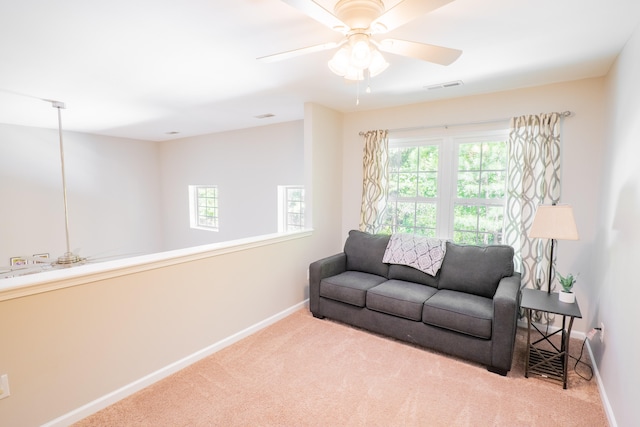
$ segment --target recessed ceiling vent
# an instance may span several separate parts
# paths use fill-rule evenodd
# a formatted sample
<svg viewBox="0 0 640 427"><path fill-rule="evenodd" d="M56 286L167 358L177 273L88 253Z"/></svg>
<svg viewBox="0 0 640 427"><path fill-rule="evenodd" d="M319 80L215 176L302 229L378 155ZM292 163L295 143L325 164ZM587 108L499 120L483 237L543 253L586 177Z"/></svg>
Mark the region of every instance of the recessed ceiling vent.
<svg viewBox="0 0 640 427"><path fill-rule="evenodd" d="M443 83L427 86L423 87L427 90L432 90L449 88L463 85L463 83L461 80L457 80L455 81L454 81Z"/></svg>
<svg viewBox="0 0 640 427"><path fill-rule="evenodd" d="M255 116L254 117L258 119L263 119L273 117L276 115L269 113L265 113L267 114L263 114Z"/></svg>

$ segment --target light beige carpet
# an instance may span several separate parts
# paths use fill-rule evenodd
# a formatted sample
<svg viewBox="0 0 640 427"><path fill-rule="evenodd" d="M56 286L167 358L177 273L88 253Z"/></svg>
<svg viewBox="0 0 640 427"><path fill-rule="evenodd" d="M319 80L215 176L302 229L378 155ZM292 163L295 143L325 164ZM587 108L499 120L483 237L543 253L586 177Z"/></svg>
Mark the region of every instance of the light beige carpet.
<svg viewBox="0 0 640 427"><path fill-rule="evenodd" d="M407 426L606 426L607 422L595 380L586 381L571 370L568 390L563 390L560 383L540 378L524 378L525 331L519 329L512 371L505 377L488 372L485 367L386 338L331 321L314 319L306 309L298 312L79 422L77 426ZM577 355L583 342L574 340L570 352ZM579 367L578 372L588 375L589 371Z"/></svg>

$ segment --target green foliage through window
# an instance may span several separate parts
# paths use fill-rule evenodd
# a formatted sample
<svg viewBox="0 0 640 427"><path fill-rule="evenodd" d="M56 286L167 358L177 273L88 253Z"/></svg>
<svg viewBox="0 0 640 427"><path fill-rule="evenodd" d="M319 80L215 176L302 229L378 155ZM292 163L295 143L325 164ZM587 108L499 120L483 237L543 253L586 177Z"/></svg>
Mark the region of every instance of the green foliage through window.
<svg viewBox="0 0 640 427"><path fill-rule="evenodd" d="M452 137L440 140L436 143L426 141L420 146L391 146L389 150L389 180L387 209L384 218L384 232L409 233L435 237L446 237L463 244L498 244L502 242L502 233L506 179L507 146L505 137L501 136L495 141L482 138L458 140ZM455 179L451 184L443 187L439 179L449 180L449 176ZM452 188L450 194L442 194L443 188ZM439 215L451 215L451 219L439 218ZM451 166L457 164L457 170L451 172Z"/></svg>
<svg viewBox="0 0 640 427"><path fill-rule="evenodd" d="M385 232L411 233L435 237L436 229L437 212L435 199L438 194L439 145L425 145L410 147L390 147L389 176L389 203L385 219Z"/></svg>
<svg viewBox="0 0 640 427"><path fill-rule="evenodd" d="M506 177L507 144L503 141L490 142L460 143L458 153L458 165L456 189L456 200L454 204L453 223L453 240L458 243L471 244L498 244L502 242L502 234Z"/></svg>

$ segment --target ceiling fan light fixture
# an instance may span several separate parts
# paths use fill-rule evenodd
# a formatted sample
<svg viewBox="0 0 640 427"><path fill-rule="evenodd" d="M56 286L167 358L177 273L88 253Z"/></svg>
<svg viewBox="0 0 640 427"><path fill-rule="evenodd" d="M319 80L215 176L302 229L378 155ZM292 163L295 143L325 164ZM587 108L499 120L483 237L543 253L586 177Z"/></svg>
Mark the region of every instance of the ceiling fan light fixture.
<svg viewBox="0 0 640 427"><path fill-rule="evenodd" d="M389 66L382 54L389 53L447 66L457 60L463 51L455 49L406 40L387 39L378 42L373 38L375 34L385 33L401 26L412 20L444 5L454 0L394 0L387 10L382 0L332 0L335 4L333 14L316 0L284 0L320 23L345 35L342 41L322 44L257 58L268 62L314 52L337 48L338 49L327 63L333 73L351 80L360 80L378 75Z"/></svg>
<svg viewBox="0 0 640 427"><path fill-rule="evenodd" d="M373 49L368 40L367 36L363 34L354 34L350 40L351 47L350 58L350 63L352 66L363 70L367 68L371 62Z"/></svg>
<svg viewBox="0 0 640 427"><path fill-rule="evenodd" d="M382 54L376 49L373 49L372 55L371 62L368 68L370 77L374 77L378 75L388 68L389 64L384 58Z"/></svg>
<svg viewBox="0 0 640 427"><path fill-rule="evenodd" d="M350 55L350 51L349 47L345 45L336 51L336 52L328 63L328 68L334 73L340 76L344 76L347 72L349 65Z"/></svg>
<svg viewBox="0 0 640 427"><path fill-rule="evenodd" d="M349 42L336 51L328 64L329 69L334 73L349 80L364 80L365 70L368 70L368 76L373 77L384 71L389 65L381 53L370 41L368 35L364 34L354 34L350 37Z"/></svg>
<svg viewBox="0 0 640 427"><path fill-rule="evenodd" d="M386 9L382 0L339 0L334 7L334 13L336 17L347 25L350 29L365 29L369 27L372 22L383 14Z"/></svg>
<svg viewBox="0 0 640 427"><path fill-rule="evenodd" d="M348 80L359 81L365 80L364 79L364 71L361 69L356 68L351 66L347 68L347 71L343 77Z"/></svg>

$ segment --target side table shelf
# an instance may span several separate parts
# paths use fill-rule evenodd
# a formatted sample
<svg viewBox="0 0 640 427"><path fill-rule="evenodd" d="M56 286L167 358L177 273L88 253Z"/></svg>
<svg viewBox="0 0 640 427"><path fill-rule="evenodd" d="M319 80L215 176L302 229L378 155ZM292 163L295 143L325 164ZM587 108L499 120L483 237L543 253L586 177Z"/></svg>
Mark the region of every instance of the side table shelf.
<svg viewBox="0 0 640 427"><path fill-rule="evenodd" d="M557 293L548 293L544 291L524 288L522 294L521 307L526 310L528 324L527 333L527 348L525 366L525 377L529 378L529 374L537 374L543 377L561 381L565 390L567 386L567 373L569 354L570 335L574 319L582 318L578 303L564 303L559 301ZM532 310L562 315L562 328L550 333L542 331L532 322L531 317ZM540 338L532 342L532 327L540 334ZM560 335L560 342L559 346L550 339L556 335Z"/></svg>

